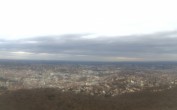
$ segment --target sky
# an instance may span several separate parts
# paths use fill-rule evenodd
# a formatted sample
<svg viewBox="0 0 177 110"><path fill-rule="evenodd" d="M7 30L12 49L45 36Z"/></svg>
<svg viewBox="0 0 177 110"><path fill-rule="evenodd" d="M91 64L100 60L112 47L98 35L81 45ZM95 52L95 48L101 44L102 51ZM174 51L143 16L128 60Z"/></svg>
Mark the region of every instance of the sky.
<svg viewBox="0 0 177 110"><path fill-rule="evenodd" d="M41 60L58 60L81 61L177 61L177 14L175 13L177 9L177 0L0 0L0 59L18 59Z"/></svg>

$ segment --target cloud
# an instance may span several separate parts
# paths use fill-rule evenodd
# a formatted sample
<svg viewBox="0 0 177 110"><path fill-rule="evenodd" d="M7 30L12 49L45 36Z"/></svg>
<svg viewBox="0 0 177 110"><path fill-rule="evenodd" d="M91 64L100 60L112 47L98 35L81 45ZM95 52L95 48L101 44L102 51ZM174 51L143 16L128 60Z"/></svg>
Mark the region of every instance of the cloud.
<svg viewBox="0 0 177 110"><path fill-rule="evenodd" d="M117 60L115 61L124 60L177 60L176 56L177 54L177 31L172 31L174 32L165 32L143 35L135 35L125 36L119 37L121 36L110 37L100 36L90 39L87 38L87 36L93 35L88 33L84 34L69 34L57 36L50 36L36 37L28 39L12 40L5 40L1 39L0 42L0 52L4 51L9 52L16 53L17 57L21 52L20 56L24 53L28 53L29 58L30 57L30 52L34 58L36 54L40 60L40 55L45 54L49 54L44 56L46 57L44 58L53 59L59 59L59 60L63 59L72 60L74 57L77 60L110 60L112 61ZM49 57L53 56L54 57L50 58ZM3 56L0 57L3 58Z"/></svg>

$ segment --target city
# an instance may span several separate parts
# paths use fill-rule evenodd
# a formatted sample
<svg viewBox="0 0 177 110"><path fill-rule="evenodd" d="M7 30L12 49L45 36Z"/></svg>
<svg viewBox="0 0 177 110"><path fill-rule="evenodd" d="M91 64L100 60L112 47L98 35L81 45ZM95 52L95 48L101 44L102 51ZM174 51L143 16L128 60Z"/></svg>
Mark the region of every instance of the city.
<svg viewBox="0 0 177 110"><path fill-rule="evenodd" d="M53 63L52 61L50 62L36 63L35 61L32 63L26 62L10 63L6 62L0 63L0 91L2 92L6 90L30 89L39 88L56 88L64 92L67 91L71 91L75 93L83 93L92 95L114 96L126 93L142 91L143 90L150 89L155 92L164 90L172 88L177 85L177 63L170 63L166 62L156 63L137 63L133 62L125 63L102 63L74 62L75 63L57 62Z"/></svg>

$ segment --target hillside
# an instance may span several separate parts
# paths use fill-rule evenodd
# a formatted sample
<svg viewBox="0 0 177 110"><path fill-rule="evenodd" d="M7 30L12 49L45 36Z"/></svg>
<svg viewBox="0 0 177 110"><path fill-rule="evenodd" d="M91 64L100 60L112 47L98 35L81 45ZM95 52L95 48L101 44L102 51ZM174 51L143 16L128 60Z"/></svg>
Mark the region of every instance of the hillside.
<svg viewBox="0 0 177 110"><path fill-rule="evenodd" d="M92 96L81 94L75 94L68 92L60 92L59 90L55 89L51 89L47 88L49 89L36 89L12 91L6 92L0 95L0 110L177 110L177 88L175 88L167 90L160 92L151 92L148 90L141 92L132 93L124 94L119 96L111 97L96 96Z"/></svg>

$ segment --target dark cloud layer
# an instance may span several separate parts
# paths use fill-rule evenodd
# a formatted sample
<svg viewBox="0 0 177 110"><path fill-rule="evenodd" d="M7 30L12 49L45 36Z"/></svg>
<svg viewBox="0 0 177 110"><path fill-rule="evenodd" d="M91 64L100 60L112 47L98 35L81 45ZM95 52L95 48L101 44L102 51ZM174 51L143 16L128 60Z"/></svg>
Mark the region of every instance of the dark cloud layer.
<svg viewBox="0 0 177 110"><path fill-rule="evenodd" d="M151 34L147 35L134 35L130 36L114 37L101 37L89 39L85 38L85 36L89 36L91 34L70 34L58 36L51 36L37 37L28 39L14 40L6 40L0 39L0 51L7 51L11 52L20 51L29 52L38 54L39 53L60 54L81 55L103 56L109 56L126 57L130 57L143 58L150 57L165 56L169 55L173 56L177 55L177 31L172 31L174 32L168 32Z"/></svg>

